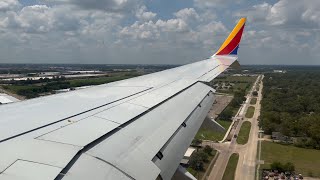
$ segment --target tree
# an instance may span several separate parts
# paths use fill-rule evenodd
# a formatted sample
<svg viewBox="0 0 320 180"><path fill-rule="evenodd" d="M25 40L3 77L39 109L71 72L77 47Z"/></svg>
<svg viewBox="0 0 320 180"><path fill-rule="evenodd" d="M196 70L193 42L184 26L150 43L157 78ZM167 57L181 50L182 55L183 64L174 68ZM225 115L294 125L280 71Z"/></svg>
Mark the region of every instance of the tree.
<svg viewBox="0 0 320 180"><path fill-rule="evenodd" d="M197 138L193 139L192 144L196 146L197 146L201 145L202 141L201 139L195 139Z"/></svg>
<svg viewBox="0 0 320 180"><path fill-rule="evenodd" d="M213 150L213 148L209 147L211 146L206 145L203 150L203 151L209 155L211 155Z"/></svg>
<svg viewBox="0 0 320 180"><path fill-rule="evenodd" d="M282 162L274 161L270 166L272 170L277 170L281 172L285 171L284 170L283 165L280 163Z"/></svg>
<svg viewBox="0 0 320 180"><path fill-rule="evenodd" d="M197 171L203 171L204 169L204 163L198 158L200 157L194 156L195 157L191 156L189 162L189 166L193 169Z"/></svg>
<svg viewBox="0 0 320 180"><path fill-rule="evenodd" d="M252 95L254 96L258 96L258 92L257 91L253 91Z"/></svg>
<svg viewBox="0 0 320 180"><path fill-rule="evenodd" d="M223 120L230 120L232 117L233 113L231 109L232 108L228 108L228 107L220 113L219 117Z"/></svg>
<svg viewBox="0 0 320 180"><path fill-rule="evenodd" d="M293 163L289 162L287 162L287 163L283 165L284 170L288 172L294 172L295 171L295 167Z"/></svg>
<svg viewBox="0 0 320 180"><path fill-rule="evenodd" d="M202 151L197 151L199 152L194 152L191 156L189 160L189 166L195 170L199 171L203 171L204 169L204 162L208 162L208 155Z"/></svg>
<svg viewBox="0 0 320 180"><path fill-rule="evenodd" d="M208 158L209 158L208 154L203 151L198 151L196 154L200 157L201 161L206 162L208 162Z"/></svg>
<svg viewBox="0 0 320 180"><path fill-rule="evenodd" d="M295 171L295 167L293 163L289 162L288 162L284 164L280 163L282 162L274 161L270 166L272 170L277 170L281 172L287 172L291 173Z"/></svg>

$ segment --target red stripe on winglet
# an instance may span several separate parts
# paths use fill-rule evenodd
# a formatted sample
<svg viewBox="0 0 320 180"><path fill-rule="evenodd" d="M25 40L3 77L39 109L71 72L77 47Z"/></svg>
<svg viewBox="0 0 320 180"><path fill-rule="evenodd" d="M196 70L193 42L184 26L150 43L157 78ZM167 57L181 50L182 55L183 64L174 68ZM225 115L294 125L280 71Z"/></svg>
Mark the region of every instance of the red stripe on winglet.
<svg viewBox="0 0 320 180"><path fill-rule="evenodd" d="M238 45L241 39L244 28L244 25L243 25L239 32L237 34L227 46L216 55L227 55L231 53Z"/></svg>

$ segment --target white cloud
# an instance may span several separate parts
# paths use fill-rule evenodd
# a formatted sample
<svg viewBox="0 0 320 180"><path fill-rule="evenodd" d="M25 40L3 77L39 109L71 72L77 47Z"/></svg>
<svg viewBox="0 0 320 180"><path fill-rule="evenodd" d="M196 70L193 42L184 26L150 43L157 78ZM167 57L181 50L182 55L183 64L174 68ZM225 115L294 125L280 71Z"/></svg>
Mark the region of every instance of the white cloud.
<svg viewBox="0 0 320 180"><path fill-rule="evenodd" d="M179 19L170 19L166 21L162 20L158 20L156 23L156 25L162 29L163 31L172 32L183 32L188 31L189 28L186 22L181 19L177 18Z"/></svg>
<svg viewBox="0 0 320 180"><path fill-rule="evenodd" d="M234 5L235 3L238 4L244 0L193 0L196 7L203 9L210 8L212 8L221 7Z"/></svg>
<svg viewBox="0 0 320 180"><path fill-rule="evenodd" d="M159 40L161 34L168 33L183 33L188 31L189 29L188 25L182 20L180 19L176 19L162 20L160 19L155 22L151 21L145 22L141 22L137 21L133 24L129 26L123 27L119 34L122 37L129 37L136 40L140 39L145 40ZM163 38L165 37L161 37L161 39Z"/></svg>
<svg viewBox="0 0 320 180"><path fill-rule="evenodd" d="M199 19L200 18L198 14L195 10L194 8L184 8L186 9L182 9L175 13L174 14L176 17L182 19L186 21L190 19L195 20Z"/></svg>
<svg viewBox="0 0 320 180"><path fill-rule="evenodd" d="M9 28L15 30L30 33L47 33L51 31L75 31L79 29L80 25L80 19L73 14L72 13L68 13L70 9L64 8L49 7L45 5L33 5L29 6L23 7L20 11L16 12L13 11L7 12L7 16L2 21L3 27Z"/></svg>
<svg viewBox="0 0 320 180"><path fill-rule="evenodd" d="M160 34L160 32L156 24L155 25L152 21L148 21L141 24L138 22L136 22L130 26L126 27L123 28L120 32L120 36L123 37L129 37L135 39L150 40L159 38Z"/></svg>
<svg viewBox="0 0 320 180"><path fill-rule="evenodd" d="M287 54L293 59L290 63L296 62L293 55L300 57L297 53L310 54L310 58L319 57L320 23L320 1L316 0L301 1L297 0L280 0L271 5L270 1L254 3L241 0L194 0L194 6L183 8L169 14L161 9L156 13L151 11L152 1L147 3L142 0L42 0L40 5L23 6L16 0L1 0L0 5L0 43L0 62L10 59L22 62L35 59L39 62L57 62L49 60L61 60L58 62L115 63L184 63L210 56L221 44L233 27L236 16L247 16L248 20L242 43L240 53L241 60L248 63L257 61L271 63L285 62ZM243 6L249 7L249 9L240 11Z"/></svg>
<svg viewBox="0 0 320 180"><path fill-rule="evenodd" d="M136 7L138 7L140 3L140 0L62 0L63 2L72 4L77 6L83 9L91 9L107 11L114 12L128 12L135 8Z"/></svg>
<svg viewBox="0 0 320 180"><path fill-rule="evenodd" d="M257 5L254 5L251 9L235 13L235 16L247 16L249 21L253 22L258 22L263 23L266 25L277 26L281 26L291 28L299 27L300 28L320 25L319 21L320 15L320 1L316 0L301 1L299 0L280 0L273 5L265 2Z"/></svg>
<svg viewBox="0 0 320 180"><path fill-rule="evenodd" d="M16 9L17 7L21 6L21 5L18 0L1 0L0 3L0 11L7 11Z"/></svg>
<svg viewBox="0 0 320 180"><path fill-rule="evenodd" d="M148 12L146 6L142 6L137 10L136 15L136 17L140 20L144 21L148 21L153 19L155 18L157 14L149 11Z"/></svg>
<svg viewBox="0 0 320 180"><path fill-rule="evenodd" d="M266 21L267 16L269 15L271 11L272 5L269 4L265 2L264 3L256 5L252 5L254 6L250 9L245 11L237 12L236 11L236 16L239 17L247 17L248 21L254 23L260 22L262 21Z"/></svg>

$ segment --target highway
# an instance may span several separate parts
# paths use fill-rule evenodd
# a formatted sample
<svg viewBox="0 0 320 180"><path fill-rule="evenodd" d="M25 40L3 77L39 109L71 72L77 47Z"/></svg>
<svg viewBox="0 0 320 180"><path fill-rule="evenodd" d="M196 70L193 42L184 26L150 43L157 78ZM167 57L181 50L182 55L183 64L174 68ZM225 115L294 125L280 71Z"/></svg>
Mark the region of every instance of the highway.
<svg viewBox="0 0 320 180"><path fill-rule="evenodd" d="M256 158L258 138L258 131L259 131L257 118L259 117L260 113L260 105L262 84L260 84L260 88L258 94L257 102L255 106L255 112L253 118L245 118L245 114L247 109L250 105L250 101L252 97L252 93L255 89L258 83L260 78L263 78L263 76L259 76L247 96L247 101L240 107L238 112L234 120L240 119L238 123L234 123L234 124L230 131L231 137L231 141L223 142L219 143L203 142L211 146L220 152L220 153L214 166L211 171L208 180L221 180L223 176L225 170L228 163L229 157L234 153L239 153L239 159L236 171L235 179L243 180L244 179L253 180L255 176ZM232 136L239 133L241 126L244 121L250 121L252 124L249 138L247 144L241 145L237 144L236 139Z"/></svg>

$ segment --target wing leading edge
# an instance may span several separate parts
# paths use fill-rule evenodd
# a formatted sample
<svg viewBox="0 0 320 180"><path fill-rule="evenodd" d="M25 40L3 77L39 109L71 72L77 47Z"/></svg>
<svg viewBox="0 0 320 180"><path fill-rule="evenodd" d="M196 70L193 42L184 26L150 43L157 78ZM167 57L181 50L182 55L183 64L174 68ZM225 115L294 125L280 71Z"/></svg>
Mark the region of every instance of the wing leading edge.
<svg viewBox="0 0 320 180"><path fill-rule="evenodd" d="M238 49L245 22L243 17L214 56L208 59L156 73L67 93L49 96L1 106L0 111L0 153L2 157L0 163L0 180L25 179L39 180L50 179L88 179L94 177L94 179L170 179L177 168L182 157L208 112L214 99L214 89L202 83L211 81L230 66L236 62Z"/></svg>

